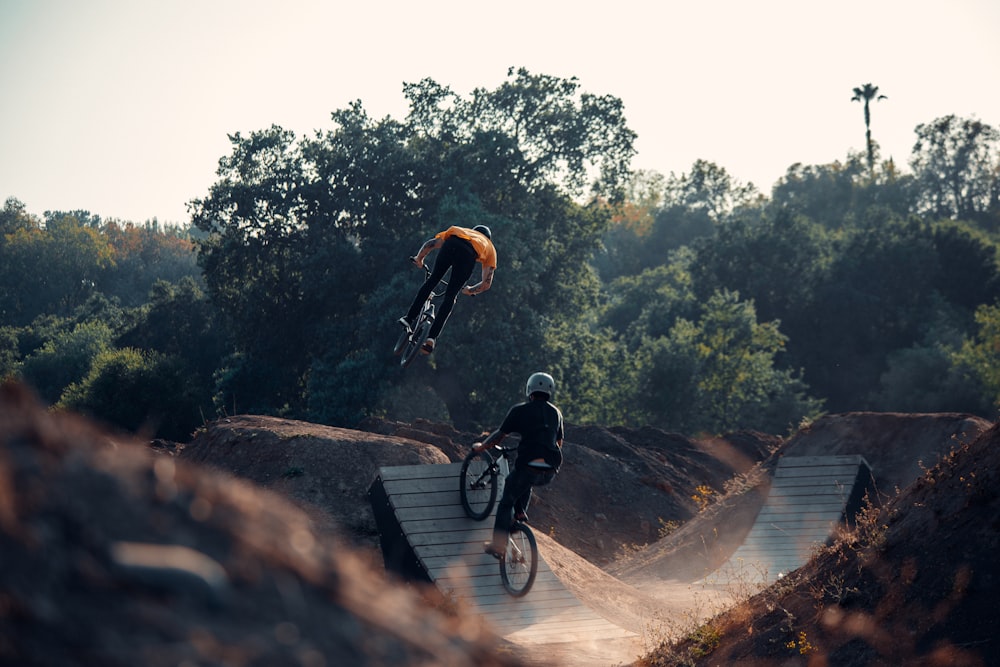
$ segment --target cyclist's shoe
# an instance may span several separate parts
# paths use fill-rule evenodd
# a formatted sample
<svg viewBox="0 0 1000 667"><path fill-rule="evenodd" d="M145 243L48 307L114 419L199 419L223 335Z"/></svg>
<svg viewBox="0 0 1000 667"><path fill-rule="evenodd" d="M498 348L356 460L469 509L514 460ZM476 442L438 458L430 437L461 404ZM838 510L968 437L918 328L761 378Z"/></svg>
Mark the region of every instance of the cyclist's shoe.
<svg viewBox="0 0 1000 667"><path fill-rule="evenodd" d="M412 333L412 326L406 316L402 316L404 317L400 317L398 321L407 331Z"/></svg>
<svg viewBox="0 0 1000 667"><path fill-rule="evenodd" d="M427 338L423 344L421 349L424 354L429 354L433 352L435 348L435 339L431 338Z"/></svg>
<svg viewBox="0 0 1000 667"><path fill-rule="evenodd" d="M492 541L484 542L484 552L492 556L498 560L502 558L504 554L504 550L495 546Z"/></svg>
<svg viewBox="0 0 1000 667"><path fill-rule="evenodd" d="M525 512L521 511L522 512L516 512L514 516L515 521L524 523L528 523L528 516Z"/></svg>

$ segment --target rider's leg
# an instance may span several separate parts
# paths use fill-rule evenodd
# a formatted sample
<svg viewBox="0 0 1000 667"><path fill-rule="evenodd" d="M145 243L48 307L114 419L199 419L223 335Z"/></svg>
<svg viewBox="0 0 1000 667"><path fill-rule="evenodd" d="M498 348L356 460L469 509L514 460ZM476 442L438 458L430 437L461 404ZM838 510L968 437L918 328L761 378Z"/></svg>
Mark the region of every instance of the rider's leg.
<svg viewBox="0 0 1000 667"><path fill-rule="evenodd" d="M498 504L493 531L493 546L502 549L508 538L510 527L513 522L515 503L527 492L530 497L531 487L531 475L526 470L515 469L506 478L503 494Z"/></svg>
<svg viewBox="0 0 1000 667"><path fill-rule="evenodd" d="M455 256L452 266L452 270L447 289L439 308L434 322L428 335L432 339L436 339L440 333L450 314L461 289L469 279L476 264L475 255L460 247L453 251ZM446 247L442 247L443 252ZM460 243L467 246L464 242Z"/></svg>
<svg viewBox="0 0 1000 667"><path fill-rule="evenodd" d="M517 498L514 504L514 520L528 522L527 510L533 496L533 488L536 486L544 486L551 482L555 475L554 472L529 468L528 472L530 483L525 492Z"/></svg>
<svg viewBox="0 0 1000 667"><path fill-rule="evenodd" d="M432 291L442 279L447 271L451 266L452 259L450 254L444 252L443 247L435 260L431 273L419 289L405 317L412 327L416 320L425 302Z"/></svg>
<svg viewBox="0 0 1000 667"><path fill-rule="evenodd" d="M526 511L530 503L532 496L532 488L530 484L525 491L517 498L516 498L513 506L514 514L514 518L519 521L527 519Z"/></svg>

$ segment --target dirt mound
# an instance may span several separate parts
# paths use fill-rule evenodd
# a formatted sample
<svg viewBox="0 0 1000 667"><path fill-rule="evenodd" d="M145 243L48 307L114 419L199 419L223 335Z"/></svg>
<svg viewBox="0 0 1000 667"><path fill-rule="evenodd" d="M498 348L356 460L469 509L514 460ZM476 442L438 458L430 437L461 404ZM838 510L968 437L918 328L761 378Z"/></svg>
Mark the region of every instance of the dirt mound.
<svg viewBox="0 0 1000 667"><path fill-rule="evenodd" d="M913 414L856 412L826 416L797 432L780 451L781 456L839 455L861 454L870 465L881 495L890 496L912 483L953 449L971 441L993 425L989 421L969 414L954 413Z"/></svg>
<svg viewBox="0 0 1000 667"><path fill-rule="evenodd" d="M406 587L392 586L285 498L230 476L154 451L144 444L103 432L82 418L46 411L26 389L5 384L0 399L0 664L49 666L98 665L111 666L201 664L254 665L479 664L518 664L468 615L447 616Z"/></svg>
<svg viewBox="0 0 1000 667"><path fill-rule="evenodd" d="M329 529L337 530L356 546L377 550L378 535L367 491L380 466L448 463L448 458L438 447L399 436L374 434L273 417L240 415L214 421L198 432L190 443L178 449L178 456L183 460L220 469L279 493L295 501L318 521L330 521Z"/></svg>
<svg viewBox="0 0 1000 667"><path fill-rule="evenodd" d="M1000 617L996 602L1000 593L996 554L1000 539L1000 427L993 426L971 443L958 443L881 510L867 513L859 520L857 529L771 588L707 624L698 642L688 642L649 659L646 664L835 665L846 667L876 665L923 665L976 666L1000 664L996 631Z"/></svg>

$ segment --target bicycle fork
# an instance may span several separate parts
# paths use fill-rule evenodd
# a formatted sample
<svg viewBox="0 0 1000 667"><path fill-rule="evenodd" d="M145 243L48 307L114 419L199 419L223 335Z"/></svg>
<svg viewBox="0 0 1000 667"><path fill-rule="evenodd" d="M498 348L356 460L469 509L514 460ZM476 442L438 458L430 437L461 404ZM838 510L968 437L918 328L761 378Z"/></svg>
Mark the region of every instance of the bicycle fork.
<svg viewBox="0 0 1000 667"><path fill-rule="evenodd" d="M509 562L520 564L526 562L526 560L523 552L512 539L508 538L508 542ZM516 526L512 526L510 533L512 534L517 531Z"/></svg>

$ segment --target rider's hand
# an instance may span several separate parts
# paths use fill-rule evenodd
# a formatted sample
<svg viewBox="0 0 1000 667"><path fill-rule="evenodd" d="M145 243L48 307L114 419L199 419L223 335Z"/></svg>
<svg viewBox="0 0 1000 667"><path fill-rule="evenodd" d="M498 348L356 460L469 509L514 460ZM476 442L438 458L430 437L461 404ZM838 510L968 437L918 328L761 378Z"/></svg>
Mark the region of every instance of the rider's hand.
<svg viewBox="0 0 1000 667"><path fill-rule="evenodd" d="M462 288L462 293L469 296L475 296L475 293L471 291L471 289L467 286L466 286Z"/></svg>
<svg viewBox="0 0 1000 667"><path fill-rule="evenodd" d="M420 268L424 268L423 260L415 256L411 256L413 257L410 257L411 262L417 267Z"/></svg>

